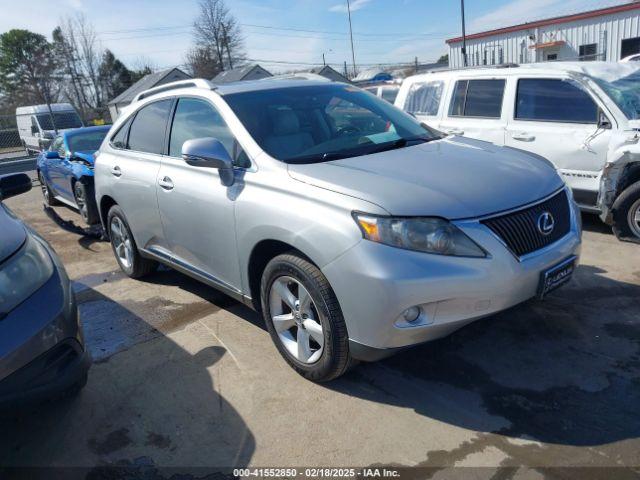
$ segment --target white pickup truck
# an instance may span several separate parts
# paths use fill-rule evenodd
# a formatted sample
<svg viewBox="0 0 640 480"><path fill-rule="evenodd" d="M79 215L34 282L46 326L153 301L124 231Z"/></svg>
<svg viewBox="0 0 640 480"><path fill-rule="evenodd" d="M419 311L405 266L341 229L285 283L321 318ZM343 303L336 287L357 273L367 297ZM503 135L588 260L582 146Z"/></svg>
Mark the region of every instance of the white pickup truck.
<svg viewBox="0 0 640 480"><path fill-rule="evenodd" d="M396 106L410 113L431 127L449 134L462 135L532 152L550 160L572 190L576 201L584 211L598 213L603 221L612 226L618 238L640 242L640 65L635 63L579 62L550 62L546 63L442 71L413 76L405 80L395 102Z"/></svg>

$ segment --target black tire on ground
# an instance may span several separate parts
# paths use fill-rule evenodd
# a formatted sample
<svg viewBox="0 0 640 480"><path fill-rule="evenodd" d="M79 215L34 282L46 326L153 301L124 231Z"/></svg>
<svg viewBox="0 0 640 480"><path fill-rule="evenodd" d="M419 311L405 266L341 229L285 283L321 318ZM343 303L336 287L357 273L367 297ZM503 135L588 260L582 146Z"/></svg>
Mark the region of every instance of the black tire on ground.
<svg viewBox="0 0 640 480"><path fill-rule="evenodd" d="M60 203L53 195L44 177L41 172L38 172L38 178L41 185L41 189L43 196L43 202L44 206L48 208L53 206L60 205Z"/></svg>
<svg viewBox="0 0 640 480"><path fill-rule="evenodd" d="M261 304L263 316L272 339L279 352L291 367L304 377L314 382L325 382L336 378L347 372L355 363L350 355L347 329L339 303L327 279L317 267L294 252L280 255L271 260L264 270L261 283ZM283 344L273 324L271 317L269 295L274 281L283 276L290 276L302 284L310 294L320 315L324 338L324 346L322 354L318 360L311 364L303 363L289 353Z"/></svg>
<svg viewBox="0 0 640 480"><path fill-rule="evenodd" d="M141 278L151 273L156 270L158 265L155 261L142 257L139 252L123 211L118 205L113 205L108 213L107 220L107 228L113 252L120 267L125 274L132 278ZM114 217L118 218L121 224L126 231L131 244L131 265L127 266L121 260L116 250L116 246L112 229L112 225Z"/></svg>
<svg viewBox="0 0 640 480"><path fill-rule="evenodd" d="M93 185L85 184L81 179L75 182L73 190L76 203L80 214L87 225L93 225L99 223L99 216L95 202Z"/></svg>
<svg viewBox="0 0 640 480"><path fill-rule="evenodd" d="M612 208L613 220L613 231L618 239L623 240L640 243L640 225L633 226L633 222L639 223L636 216L640 210L640 182L636 182L625 189L617 198Z"/></svg>

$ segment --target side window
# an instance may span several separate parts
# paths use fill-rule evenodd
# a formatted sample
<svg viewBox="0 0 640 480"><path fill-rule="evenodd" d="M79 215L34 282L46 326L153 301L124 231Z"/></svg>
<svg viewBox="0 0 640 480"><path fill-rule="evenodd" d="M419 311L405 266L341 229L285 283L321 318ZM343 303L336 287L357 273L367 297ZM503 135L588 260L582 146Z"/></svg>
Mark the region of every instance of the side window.
<svg viewBox="0 0 640 480"><path fill-rule="evenodd" d="M500 118L501 114L505 83L505 79L481 79L477 80L461 80L457 81L455 87L448 116L478 117L485 118Z"/></svg>
<svg viewBox="0 0 640 480"><path fill-rule="evenodd" d="M164 135L167 121L172 103L172 100L162 100L147 105L139 110L132 122L129 133L128 148L131 150L156 154L162 154L164 145Z"/></svg>
<svg viewBox="0 0 640 480"><path fill-rule="evenodd" d="M540 121L578 123L597 123L598 107L588 93L571 81L558 79L519 79L517 89L515 119Z"/></svg>
<svg viewBox="0 0 640 480"><path fill-rule="evenodd" d="M434 82L420 83L416 83L411 86L405 102L404 108L408 113L433 116L437 115L442 94L443 88L443 82L439 81Z"/></svg>
<svg viewBox="0 0 640 480"><path fill-rule="evenodd" d="M218 139L224 146L236 166L245 167L250 166L250 161L242 149L224 120L215 108L205 100L190 98L181 98L178 102L175 112L171 129L169 148L169 155L173 157L180 157L183 144L188 140L198 138L212 137Z"/></svg>
<svg viewBox="0 0 640 480"><path fill-rule="evenodd" d="M110 142L113 147L121 149L126 149L127 140L127 136L129 129L130 124L131 126L131 119L128 119L118 130L111 138Z"/></svg>

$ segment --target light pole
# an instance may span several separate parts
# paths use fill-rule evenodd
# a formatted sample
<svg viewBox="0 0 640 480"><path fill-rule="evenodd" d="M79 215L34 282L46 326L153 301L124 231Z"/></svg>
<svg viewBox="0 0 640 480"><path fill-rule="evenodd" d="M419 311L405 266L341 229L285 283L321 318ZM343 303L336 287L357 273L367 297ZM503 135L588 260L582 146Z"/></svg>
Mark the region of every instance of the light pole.
<svg viewBox="0 0 640 480"><path fill-rule="evenodd" d="M347 1L348 16L349 22L350 38L352 55L353 67L353 72L354 78L357 74L356 69L356 63L354 49L353 36L352 27L351 14L350 5L350 1L348 0Z"/></svg>
<svg viewBox="0 0 640 480"><path fill-rule="evenodd" d="M461 0L461 9L462 31L462 46L463 66L467 68L467 59L466 44L465 21L465 15L464 0Z"/></svg>

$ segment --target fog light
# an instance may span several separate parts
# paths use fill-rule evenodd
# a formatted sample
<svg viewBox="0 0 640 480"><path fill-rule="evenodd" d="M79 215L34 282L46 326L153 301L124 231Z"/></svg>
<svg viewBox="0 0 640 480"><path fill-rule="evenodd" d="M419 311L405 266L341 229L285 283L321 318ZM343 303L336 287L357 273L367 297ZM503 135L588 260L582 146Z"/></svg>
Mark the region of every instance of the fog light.
<svg viewBox="0 0 640 480"><path fill-rule="evenodd" d="M421 311L419 307L415 306L414 306L405 310L402 315L405 320L406 321L410 323L415 321L419 318Z"/></svg>

